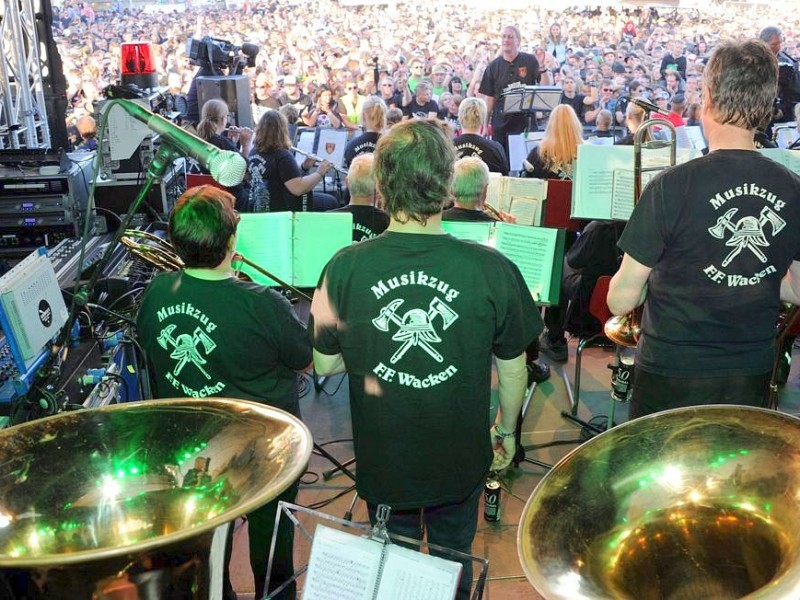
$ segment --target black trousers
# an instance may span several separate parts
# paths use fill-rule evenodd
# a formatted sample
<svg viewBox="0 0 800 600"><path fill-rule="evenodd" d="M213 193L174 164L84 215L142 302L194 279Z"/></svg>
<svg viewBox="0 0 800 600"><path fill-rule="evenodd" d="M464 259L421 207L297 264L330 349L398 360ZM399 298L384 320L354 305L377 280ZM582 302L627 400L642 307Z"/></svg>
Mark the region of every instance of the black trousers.
<svg viewBox="0 0 800 600"><path fill-rule="evenodd" d="M731 404L758 407L766 407L768 398L770 373L755 375L745 375L714 377L671 377L652 374L635 367L629 419L632 419L669 409L693 406L717 404Z"/></svg>

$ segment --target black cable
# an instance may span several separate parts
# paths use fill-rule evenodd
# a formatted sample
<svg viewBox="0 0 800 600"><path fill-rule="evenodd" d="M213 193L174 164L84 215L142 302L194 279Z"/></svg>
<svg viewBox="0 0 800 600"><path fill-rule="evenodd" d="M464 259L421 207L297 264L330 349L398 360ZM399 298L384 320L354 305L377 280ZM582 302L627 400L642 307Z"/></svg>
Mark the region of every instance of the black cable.
<svg viewBox="0 0 800 600"><path fill-rule="evenodd" d="M110 377L116 380L121 382L123 387L125 391L125 397L126 401L131 401L132 399L130 392L130 388L127 380L121 374L117 373L106 372L105 377Z"/></svg>
<svg viewBox="0 0 800 600"><path fill-rule="evenodd" d="M341 438L343 439L338 439L332 440L322 443L318 443L317 445L321 447L323 447L332 444L341 443L354 442L353 438Z"/></svg>
<svg viewBox="0 0 800 600"><path fill-rule="evenodd" d="M106 308L99 304L92 303L88 303L85 305L91 308L97 309L110 315L114 317L127 324L135 326L135 321L130 318L110 309Z"/></svg>
<svg viewBox="0 0 800 600"><path fill-rule="evenodd" d="M313 510L318 510L332 503L342 497L349 494L355 490L357 486L353 485L325 500L320 501L316 503L309 505L306 508Z"/></svg>
<svg viewBox="0 0 800 600"><path fill-rule="evenodd" d="M346 373L342 373L339 382L335 390L328 392L321 386L319 391L329 397L335 396L338 392L346 376Z"/></svg>

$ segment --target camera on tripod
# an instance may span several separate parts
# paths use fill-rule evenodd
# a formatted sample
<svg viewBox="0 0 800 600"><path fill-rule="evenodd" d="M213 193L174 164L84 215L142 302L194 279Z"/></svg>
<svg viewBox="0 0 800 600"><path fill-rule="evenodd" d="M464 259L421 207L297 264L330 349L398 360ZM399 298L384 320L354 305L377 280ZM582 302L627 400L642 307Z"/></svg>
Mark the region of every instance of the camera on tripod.
<svg viewBox="0 0 800 600"><path fill-rule="evenodd" d="M256 63L256 57L259 51L259 45L248 43L237 46L228 41L206 36L200 40L190 37L187 42L187 53L192 65L209 66L213 69L219 69L228 68L231 75L240 74L245 66L254 67Z"/></svg>

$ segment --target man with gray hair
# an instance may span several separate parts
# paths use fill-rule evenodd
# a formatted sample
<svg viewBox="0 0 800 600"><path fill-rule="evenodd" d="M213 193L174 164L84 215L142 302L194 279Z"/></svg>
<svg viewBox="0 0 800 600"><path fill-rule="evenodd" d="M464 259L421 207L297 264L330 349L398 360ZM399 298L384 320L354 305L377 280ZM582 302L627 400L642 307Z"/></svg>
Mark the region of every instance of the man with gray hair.
<svg viewBox="0 0 800 600"><path fill-rule="evenodd" d="M392 508L387 524L389 532L420 540L427 530L427 542L469 554L477 527L478 509L488 470L507 468L515 455L515 431L526 387L525 349L544 325L518 268L495 249L446 236L441 226L441 210L451 191L456 152L440 124L430 119L413 119L394 126L380 138L375 155L376 181L391 218L389 229L377 238L341 249L326 266L314 295L309 322L317 374L348 373L355 453L357 492L366 502L371 523L375 523L377 506L384 503ZM472 581L472 560L464 559L457 599L468 600ZM490 415L492 360L497 366L499 413L493 424Z"/></svg>
<svg viewBox="0 0 800 600"><path fill-rule="evenodd" d="M778 62L778 81L776 95L776 103L773 122L787 122L792 120L794 116L794 107L800 100L800 75L798 71L798 63L782 49L783 43L782 31L777 27L771 26L763 29L760 34L760 39L765 42L776 57Z"/></svg>
<svg viewBox="0 0 800 600"><path fill-rule="evenodd" d="M454 206L444 211L442 217L444 221L494 221L497 220L484 212L484 204L487 195L490 173L487 165L478 156L469 156L460 159L455 163L453 184Z"/></svg>
<svg viewBox="0 0 800 600"><path fill-rule="evenodd" d="M705 156L660 172L645 188L620 238L619 247L625 252L620 269L612 279L607 300L613 314L623 315L644 304L641 332L636 351L630 415L634 418L667 409L706 404L767 405L771 370L776 357L775 328L781 301L800 304L800 176L756 151L753 144L754 132L770 120L779 68L774 53L760 40L736 43L721 43L714 51L704 71L702 121L710 152Z"/></svg>
<svg viewBox="0 0 800 600"><path fill-rule="evenodd" d="M346 179L346 183L350 196L349 205L329 212L350 212L353 216L353 242L360 242L364 240L373 238L382 233L389 225L389 215L379 208L378 195L376 191L374 171L374 156L371 152L356 156L351 162Z"/></svg>

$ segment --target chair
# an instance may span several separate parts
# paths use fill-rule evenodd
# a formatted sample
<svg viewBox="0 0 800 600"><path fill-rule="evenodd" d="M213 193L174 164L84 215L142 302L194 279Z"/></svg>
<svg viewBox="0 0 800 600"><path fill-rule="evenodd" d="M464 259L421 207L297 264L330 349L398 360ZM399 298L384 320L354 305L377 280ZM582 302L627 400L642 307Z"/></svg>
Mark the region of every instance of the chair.
<svg viewBox="0 0 800 600"><path fill-rule="evenodd" d="M604 323L613 316L607 305L607 297L611 280L611 276L606 275L598 278L592 293L589 306L589 311L591 315L597 319L600 323ZM574 382L575 390L571 389L568 378L565 379L566 386L571 405L570 416L574 417L577 413L580 395L580 383L581 375L582 353L587 344L596 339L604 335L602 331L594 335L579 339L576 354L576 362Z"/></svg>

